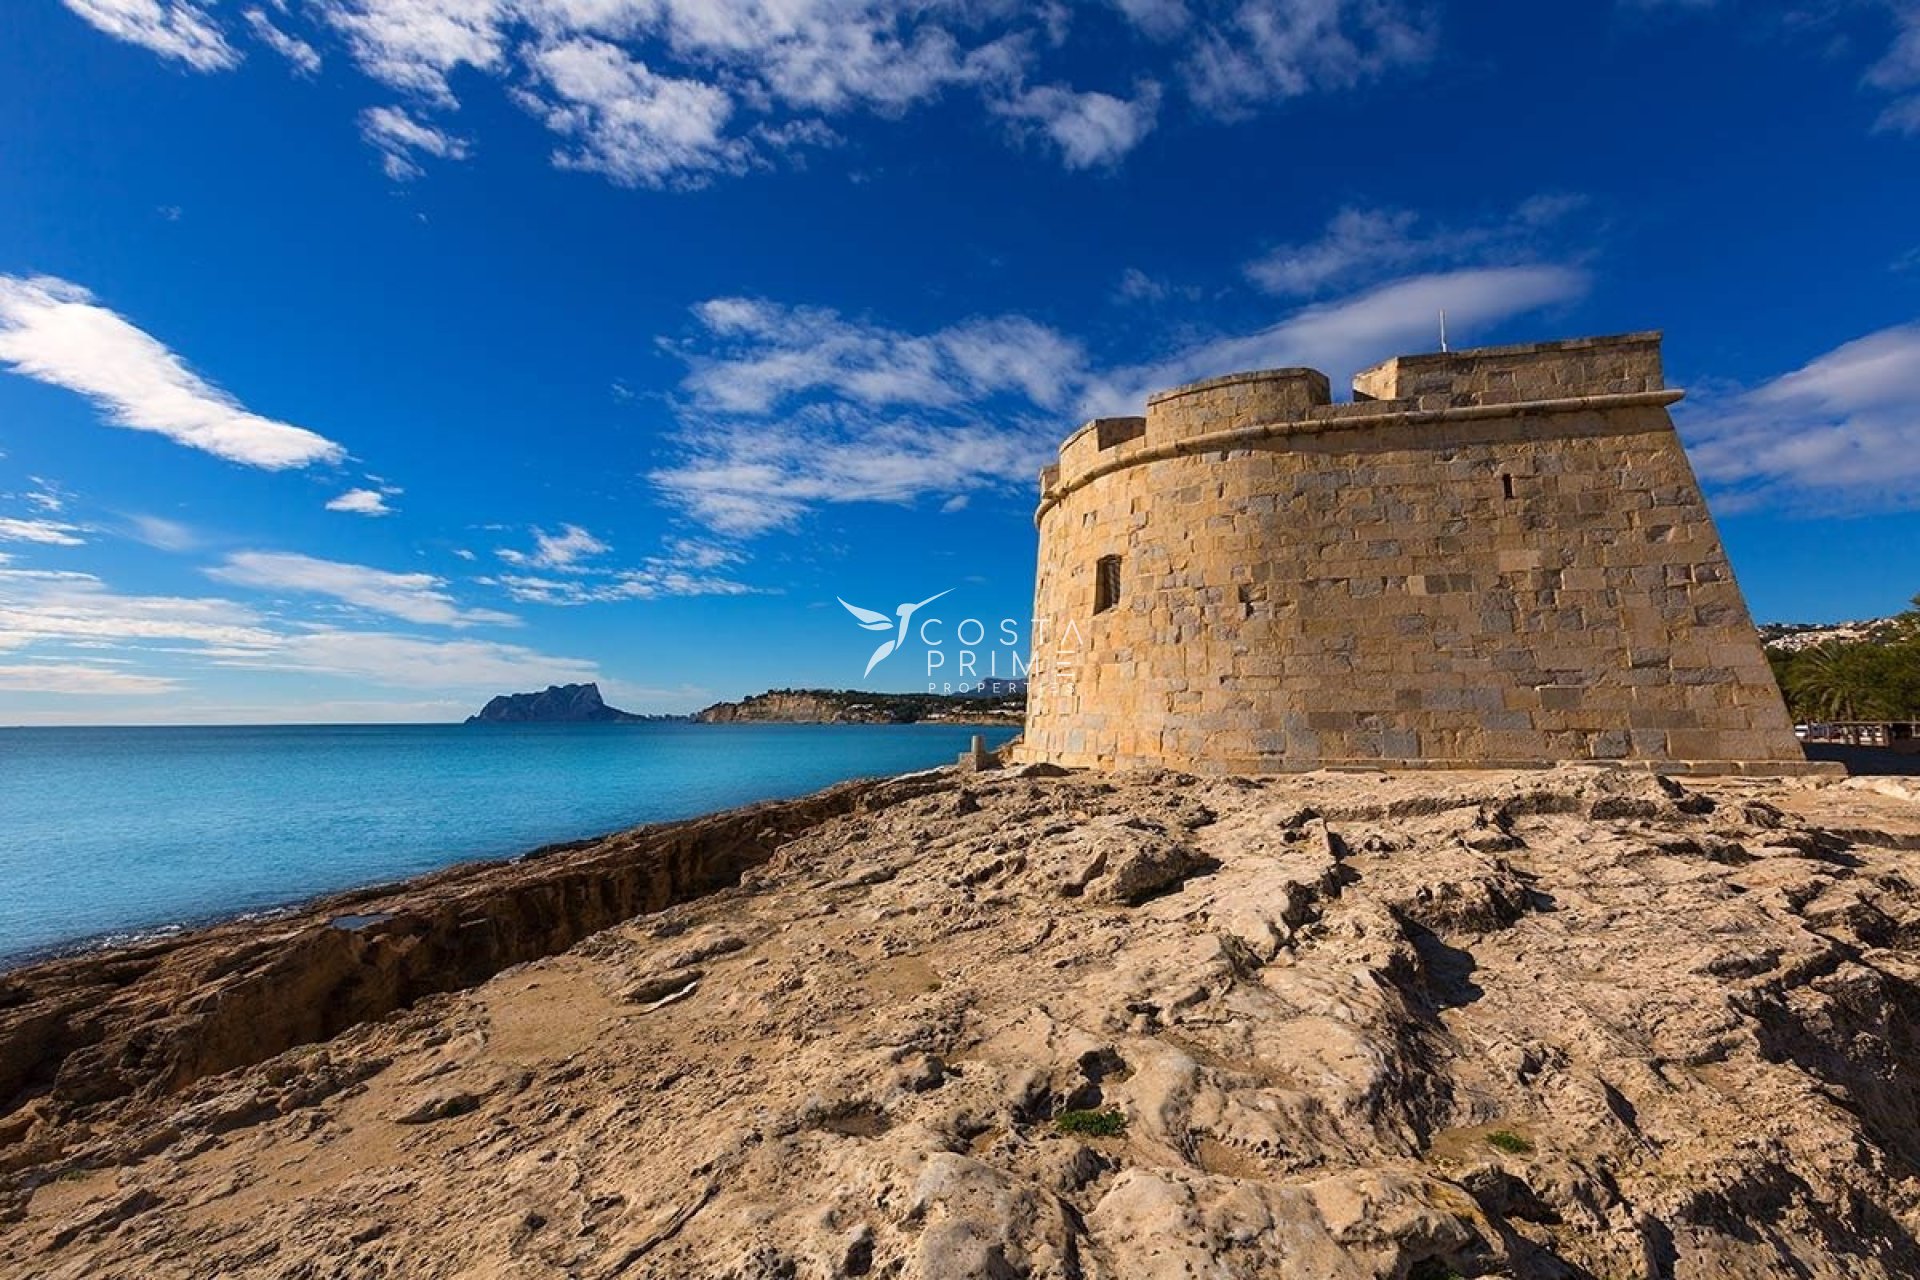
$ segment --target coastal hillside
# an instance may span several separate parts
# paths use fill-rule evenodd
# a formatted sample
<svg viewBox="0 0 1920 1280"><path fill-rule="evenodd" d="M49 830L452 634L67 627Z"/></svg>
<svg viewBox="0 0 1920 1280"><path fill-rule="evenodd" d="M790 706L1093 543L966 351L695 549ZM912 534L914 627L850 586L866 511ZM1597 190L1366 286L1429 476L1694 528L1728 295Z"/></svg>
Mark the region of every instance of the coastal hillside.
<svg viewBox="0 0 1920 1280"><path fill-rule="evenodd" d="M1885 617L1853 620L1832 623L1810 623L1778 622L1761 624L1758 628L1763 645L1770 651L1793 653L1822 645L1885 642L1895 638L1904 628L1906 614Z"/></svg>
<svg viewBox="0 0 1920 1280"><path fill-rule="evenodd" d="M6 977L0 1031L9 1100L0 1116L0 1274L247 1276L793 1277L1428 1280L1450 1277L1896 1277L1920 1274L1920 889L1920 803L1889 779L1676 782L1615 770L1200 779L1177 774L1086 775L1036 767L914 775L631 833L116 953L48 963Z"/></svg>
<svg viewBox="0 0 1920 1280"><path fill-rule="evenodd" d="M874 724L931 722L1015 725L1022 723L1025 710L1024 689L997 695L956 695L880 693L854 690L778 689L733 702L719 702L697 712L694 719L707 723L769 722Z"/></svg>

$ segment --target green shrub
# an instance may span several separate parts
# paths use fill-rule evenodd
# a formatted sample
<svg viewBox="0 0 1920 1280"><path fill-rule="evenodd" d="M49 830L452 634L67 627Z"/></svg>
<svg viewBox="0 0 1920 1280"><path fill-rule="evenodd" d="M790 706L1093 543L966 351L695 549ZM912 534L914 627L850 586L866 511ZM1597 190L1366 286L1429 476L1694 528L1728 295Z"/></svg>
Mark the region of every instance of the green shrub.
<svg viewBox="0 0 1920 1280"><path fill-rule="evenodd" d="M1496 1130L1486 1135L1486 1141L1500 1151L1517 1155L1530 1154L1534 1149L1533 1144L1519 1135L1507 1130Z"/></svg>
<svg viewBox="0 0 1920 1280"><path fill-rule="evenodd" d="M1117 1111L1068 1110L1055 1117L1055 1126L1064 1133L1096 1137L1116 1137L1125 1131L1126 1117Z"/></svg>

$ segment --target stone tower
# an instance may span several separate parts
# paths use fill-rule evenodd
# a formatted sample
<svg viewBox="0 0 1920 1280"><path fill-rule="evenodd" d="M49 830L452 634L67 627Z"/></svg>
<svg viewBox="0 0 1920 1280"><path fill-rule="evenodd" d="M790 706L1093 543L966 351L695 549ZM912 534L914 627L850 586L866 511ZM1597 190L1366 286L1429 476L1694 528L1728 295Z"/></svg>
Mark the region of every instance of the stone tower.
<svg viewBox="0 0 1920 1280"><path fill-rule="evenodd" d="M1143 417L1096 419L1069 437L1042 476L1033 664L1022 758L1082 767L1167 766L1202 772L1267 772L1328 767L1528 767L1568 761L1631 761L1673 772L1808 772L1730 566L1666 409L1683 394L1664 387L1657 332L1394 358L1356 376L1352 403L1332 404L1327 377L1307 368L1231 374L1154 394Z"/></svg>

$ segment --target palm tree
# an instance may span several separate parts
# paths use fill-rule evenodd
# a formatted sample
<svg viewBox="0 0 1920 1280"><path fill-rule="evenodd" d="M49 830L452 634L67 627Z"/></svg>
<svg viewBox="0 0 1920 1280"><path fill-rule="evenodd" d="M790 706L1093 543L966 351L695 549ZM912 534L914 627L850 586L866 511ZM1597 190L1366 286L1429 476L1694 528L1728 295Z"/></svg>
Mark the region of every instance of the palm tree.
<svg viewBox="0 0 1920 1280"><path fill-rule="evenodd" d="M1887 681L1881 658L1886 651L1877 646L1828 642L1803 651L1790 672L1788 693L1796 708L1815 719L1847 721L1883 718L1889 714L1886 707Z"/></svg>

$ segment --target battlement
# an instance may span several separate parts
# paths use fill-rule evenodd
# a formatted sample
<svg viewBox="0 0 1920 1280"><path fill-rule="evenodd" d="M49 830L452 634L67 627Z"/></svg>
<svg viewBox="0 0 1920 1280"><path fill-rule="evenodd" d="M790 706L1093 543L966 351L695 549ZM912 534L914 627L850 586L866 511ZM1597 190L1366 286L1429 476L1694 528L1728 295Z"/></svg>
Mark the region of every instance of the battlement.
<svg viewBox="0 0 1920 1280"><path fill-rule="evenodd" d="M1185 384L1148 395L1145 416L1099 418L1086 423L1061 443L1058 463L1042 470L1042 510L1061 493L1114 469L1169 456L1235 447L1241 440L1367 428L1422 417L1576 410L1637 399L1667 404L1682 396L1664 387L1659 331L1399 356L1357 373L1351 403L1333 403L1328 376L1311 368L1286 368L1235 373Z"/></svg>
<svg viewBox="0 0 1920 1280"><path fill-rule="evenodd" d="M1620 335L1394 357L1356 374L1353 384L1355 402L1412 401L1426 406L1437 399L1452 404L1502 404L1664 390L1659 331Z"/></svg>

